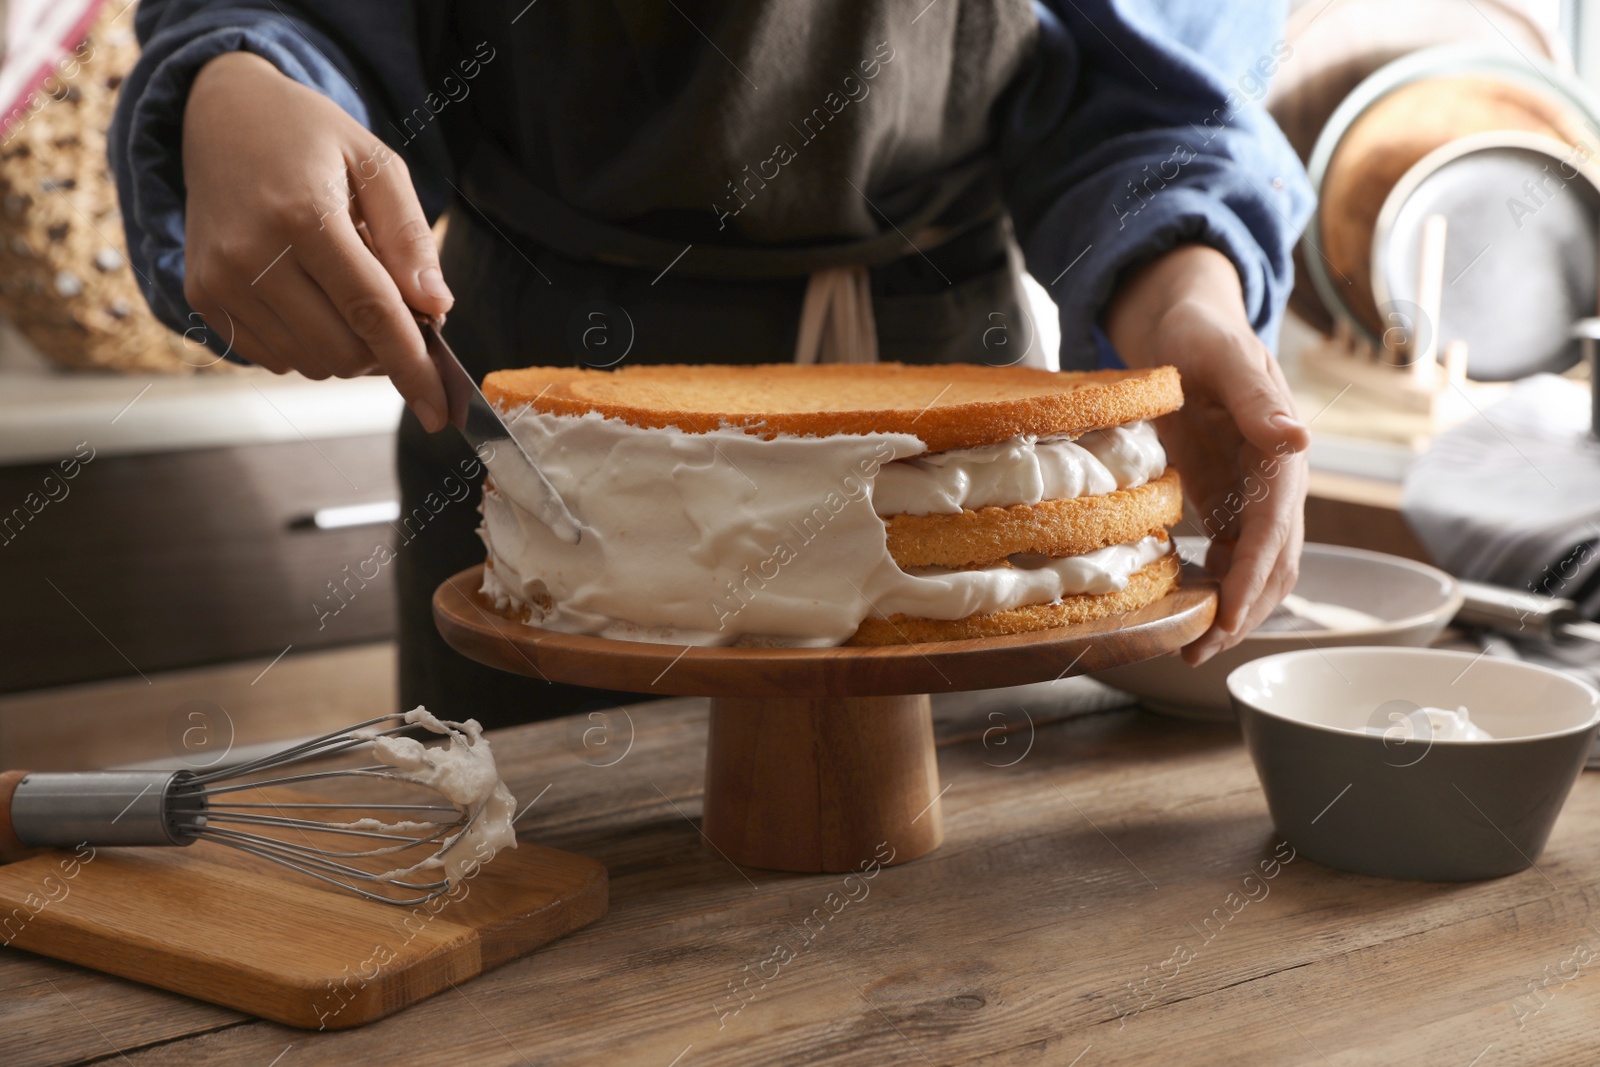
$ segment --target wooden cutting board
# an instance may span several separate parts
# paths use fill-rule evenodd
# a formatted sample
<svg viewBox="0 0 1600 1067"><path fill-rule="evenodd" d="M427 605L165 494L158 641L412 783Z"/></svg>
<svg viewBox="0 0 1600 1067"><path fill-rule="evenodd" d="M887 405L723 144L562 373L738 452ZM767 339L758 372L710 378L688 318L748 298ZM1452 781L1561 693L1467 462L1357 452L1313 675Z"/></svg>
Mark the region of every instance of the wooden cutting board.
<svg viewBox="0 0 1600 1067"><path fill-rule="evenodd" d="M293 1026L311 1029L342 1029L374 1021L525 954L600 918L608 908L608 878L604 866L589 858L524 842L498 856L443 898L412 908L375 903L232 849L202 842L183 848L111 849L44 852L0 868L0 943L184 994Z"/></svg>

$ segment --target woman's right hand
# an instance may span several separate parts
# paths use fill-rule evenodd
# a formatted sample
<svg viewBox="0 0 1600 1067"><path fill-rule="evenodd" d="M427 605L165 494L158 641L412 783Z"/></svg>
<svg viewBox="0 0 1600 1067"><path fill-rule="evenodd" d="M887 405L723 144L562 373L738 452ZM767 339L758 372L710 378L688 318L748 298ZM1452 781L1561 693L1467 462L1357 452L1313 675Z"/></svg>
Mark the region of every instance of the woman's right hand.
<svg viewBox="0 0 1600 1067"><path fill-rule="evenodd" d="M183 123L183 169L187 189L185 297L215 335L244 357L279 374L293 370L315 379L359 376L377 368L387 375L429 432L444 427L444 389L409 308L441 316L454 302L439 270L435 242L401 158L323 94L294 82L261 57L239 51L221 56L204 65L191 87ZM370 251L355 227L363 219L373 240Z"/></svg>

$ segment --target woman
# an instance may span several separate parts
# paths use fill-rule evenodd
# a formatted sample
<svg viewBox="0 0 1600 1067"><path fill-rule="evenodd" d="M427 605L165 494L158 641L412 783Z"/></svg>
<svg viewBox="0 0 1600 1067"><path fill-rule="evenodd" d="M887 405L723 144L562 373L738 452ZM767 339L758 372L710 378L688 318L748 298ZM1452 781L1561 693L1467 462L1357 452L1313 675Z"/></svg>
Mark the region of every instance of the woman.
<svg viewBox="0 0 1600 1067"><path fill-rule="evenodd" d="M1237 641L1293 586L1300 546L1306 436L1269 349L1290 281L1290 249L1311 202L1298 162L1257 101L1288 48L1270 42L1283 13L1251 0L916 0L675 0L604 4L266 0L144 0L136 19L145 54L126 84L110 144L135 266L151 278L155 312L180 330L202 318L219 353L314 378L387 372L410 406L400 429L399 462L405 515L472 458L442 423L443 394L408 309L449 314L446 336L474 373L533 363L736 362L830 359L1015 362L1034 359L1017 260L1048 285L1062 313L1062 367L1177 365L1189 403L1160 430L1213 542L1208 562L1225 576L1217 624L1185 651L1196 662ZM445 509L399 551L401 702L496 722L584 710L619 696L505 676L459 658L433 632L427 598L444 577L483 558L472 508ZM429 222L448 210L448 238L436 254Z"/></svg>

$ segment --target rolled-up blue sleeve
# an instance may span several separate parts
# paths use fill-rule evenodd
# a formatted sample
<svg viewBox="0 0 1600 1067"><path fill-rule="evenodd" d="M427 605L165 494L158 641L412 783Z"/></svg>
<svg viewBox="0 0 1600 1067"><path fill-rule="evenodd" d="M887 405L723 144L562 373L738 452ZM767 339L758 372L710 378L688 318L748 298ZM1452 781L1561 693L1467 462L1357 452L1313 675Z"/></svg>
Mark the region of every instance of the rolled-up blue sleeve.
<svg viewBox="0 0 1600 1067"><path fill-rule="evenodd" d="M245 51L260 55L293 80L322 92L362 124L375 131L396 94L422 95L422 82L408 3L350 0L326 6L322 15L306 15L288 0L142 0L134 24L143 50L139 61L124 82L108 138L109 161L116 180L131 263L142 280L147 301L161 322L182 333L200 324L183 295L186 192L182 164L183 117L189 90L201 67L224 52ZM443 157L443 145L430 140L403 150L415 178L419 170L441 186L438 163ZM423 201L436 212L444 197L429 187ZM366 42L360 57L340 46L345 39ZM208 342L220 351L223 343L208 336Z"/></svg>
<svg viewBox="0 0 1600 1067"><path fill-rule="evenodd" d="M1227 255L1238 270L1252 327L1273 347L1293 277L1292 249L1314 205L1311 190L1298 158L1261 104L1270 78L1293 52L1279 34L1285 5L1247 0L1035 0L1041 27L1037 54L1002 114L1000 149L1008 202L1030 272L1046 286L1061 310L1062 368L1089 368L1107 361L1098 323L1116 285L1131 269L1182 243L1204 243Z"/></svg>

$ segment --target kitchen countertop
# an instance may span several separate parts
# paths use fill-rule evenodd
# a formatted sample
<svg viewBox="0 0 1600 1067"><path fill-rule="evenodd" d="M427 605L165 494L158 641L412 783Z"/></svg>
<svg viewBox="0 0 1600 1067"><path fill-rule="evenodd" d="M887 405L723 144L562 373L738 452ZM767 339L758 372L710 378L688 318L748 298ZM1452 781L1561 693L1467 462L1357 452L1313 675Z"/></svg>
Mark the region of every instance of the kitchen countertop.
<svg viewBox="0 0 1600 1067"><path fill-rule="evenodd" d="M1045 1063L1081 1067L1172 1062L1278 1064L1592 1062L1600 947L1600 775L1582 776L1537 869L1494 881L1456 885L1397 882L1333 872L1280 846L1235 728L1154 717L1127 707L1085 679L936 703L947 842L930 856L863 881L736 868L704 844L698 830L707 702L685 698L634 706L610 721L633 745L610 767L581 759L588 720L559 720L500 731L494 738L504 775L519 798L543 794L523 837L600 858L612 872L610 915L550 947L364 1029L324 1034L298 1031L21 952L0 951L0 1060L12 1066L110 1061L137 1064L637 1064L678 1067L709 1063ZM1277 871L1246 897L1244 876L1278 854ZM795 955L773 972L777 944Z"/></svg>
<svg viewBox="0 0 1600 1067"><path fill-rule="evenodd" d="M398 422L403 402L385 377L314 381L295 374L279 376L255 367L185 375L128 374L68 371L46 362L10 327L0 323L0 465L54 461L73 454L78 442L88 442L98 456L223 447L393 432Z"/></svg>

